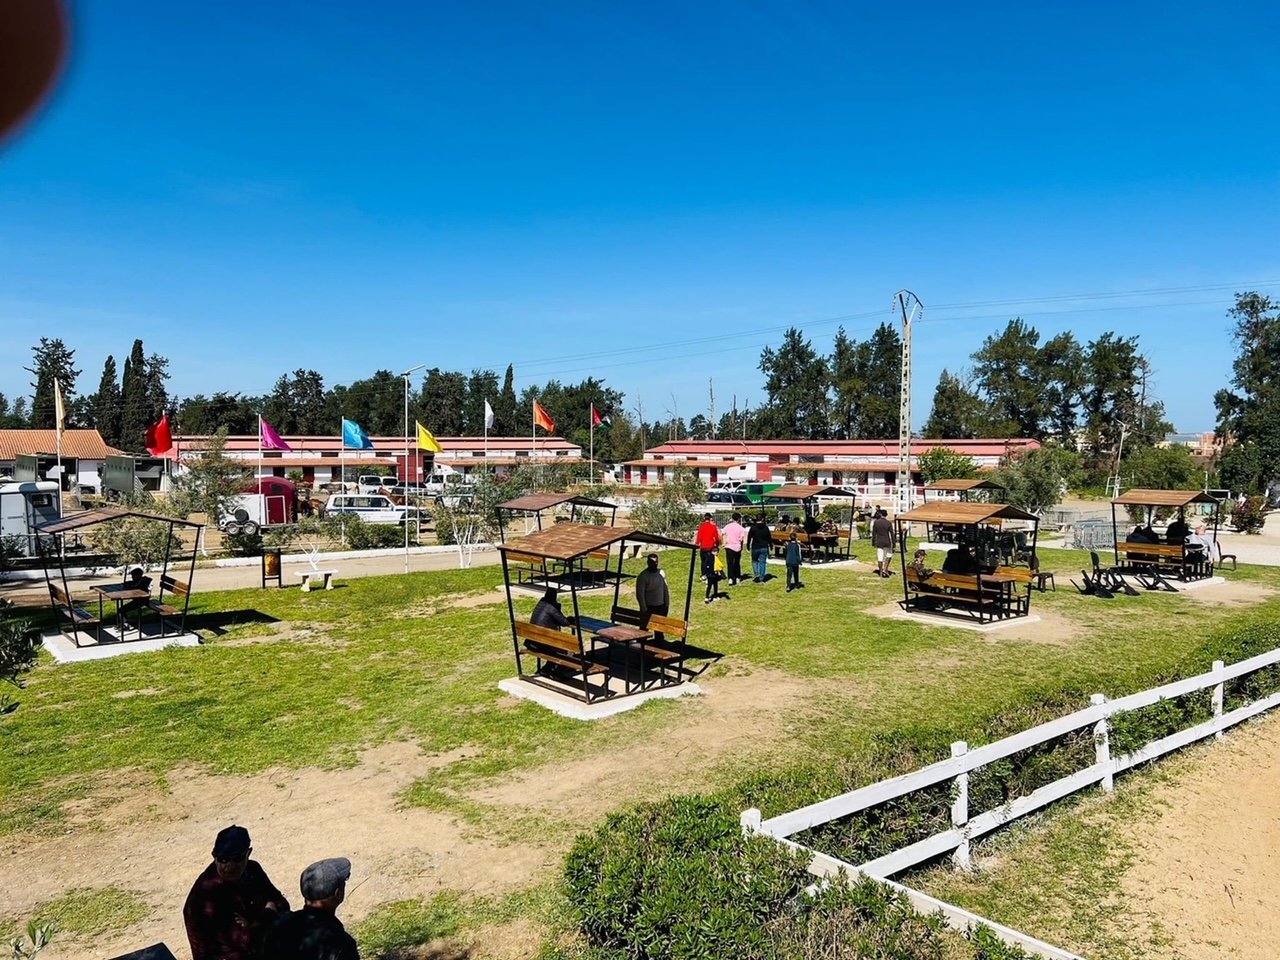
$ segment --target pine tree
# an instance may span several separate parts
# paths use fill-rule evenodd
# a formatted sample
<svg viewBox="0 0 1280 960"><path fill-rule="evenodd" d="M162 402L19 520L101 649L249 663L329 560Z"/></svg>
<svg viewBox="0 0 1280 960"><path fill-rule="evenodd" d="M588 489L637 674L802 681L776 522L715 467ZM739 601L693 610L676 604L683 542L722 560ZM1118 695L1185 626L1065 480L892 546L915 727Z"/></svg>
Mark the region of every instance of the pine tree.
<svg viewBox="0 0 1280 960"><path fill-rule="evenodd" d="M36 378L32 383L33 393L31 413L31 427L37 429L51 429L56 427L56 408L54 381L59 381L65 404L68 410L75 393L75 384L80 372L74 365L74 350L67 348L61 339L52 339L41 337L38 345L33 348L33 368L24 368Z"/></svg>
<svg viewBox="0 0 1280 960"><path fill-rule="evenodd" d="M115 447L121 443L122 399L120 386L117 376L117 367L113 356L108 356L105 362L98 390L93 397L91 407L93 424L108 445Z"/></svg>

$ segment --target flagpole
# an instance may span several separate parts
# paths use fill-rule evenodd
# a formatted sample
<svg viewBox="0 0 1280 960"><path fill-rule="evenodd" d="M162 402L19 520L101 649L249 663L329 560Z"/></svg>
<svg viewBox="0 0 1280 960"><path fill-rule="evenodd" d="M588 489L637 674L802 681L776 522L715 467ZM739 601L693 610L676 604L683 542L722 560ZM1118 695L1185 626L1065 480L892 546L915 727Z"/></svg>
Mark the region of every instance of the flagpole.
<svg viewBox="0 0 1280 960"><path fill-rule="evenodd" d="M345 451L346 447L345 438L345 418L340 429L340 463L339 492L345 494ZM340 514L340 538L342 542L342 546L345 547L345 516L346 510L344 509Z"/></svg>
<svg viewBox="0 0 1280 960"><path fill-rule="evenodd" d="M592 477L592 483L595 483L594 446L595 413L593 401L590 405L590 430L589 434L590 438L589 459Z"/></svg>
<svg viewBox="0 0 1280 960"><path fill-rule="evenodd" d="M60 518L63 514L63 493L62 450L62 438L65 422L65 409L59 380L55 378L54 382L55 392L55 410L56 458L58 485L58 514ZM37 470L37 479L39 479L39 471Z"/></svg>
<svg viewBox="0 0 1280 960"><path fill-rule="evenodd" d="M263 445L263 432L262 425L263 419L259 413L258 448L257 481L258 494L260 498L262 494ZM262 519L265 520L266 512L262 504L259 502L259 509L262 510Z"/></svg>

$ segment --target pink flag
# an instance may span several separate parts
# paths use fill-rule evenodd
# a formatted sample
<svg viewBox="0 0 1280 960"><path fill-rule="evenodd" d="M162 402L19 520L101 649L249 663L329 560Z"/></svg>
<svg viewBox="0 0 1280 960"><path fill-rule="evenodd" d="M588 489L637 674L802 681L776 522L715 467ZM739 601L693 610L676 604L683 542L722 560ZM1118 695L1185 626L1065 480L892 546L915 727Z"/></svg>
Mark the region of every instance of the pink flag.
<svg viewBox="0 0 1280 960"><path fill-rule="evenodd" d="M262 447L269 449L275 449L285 451L291 451L291 447L282 439L270 424L260 417L260 429L261 433Z"/></svg>

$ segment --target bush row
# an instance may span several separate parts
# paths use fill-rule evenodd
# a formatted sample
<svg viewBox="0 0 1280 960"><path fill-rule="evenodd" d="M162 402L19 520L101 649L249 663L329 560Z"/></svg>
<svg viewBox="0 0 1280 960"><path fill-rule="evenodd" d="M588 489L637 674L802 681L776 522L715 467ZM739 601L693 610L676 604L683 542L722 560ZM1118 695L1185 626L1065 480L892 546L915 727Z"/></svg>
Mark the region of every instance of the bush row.
<svg viewBox="0 0 1280 960"><path fill-rule="evenodd" d="M914 728L878 737L859 753L835 763L805 764L753 777L713 797L677 797L613 815L596 831L578 838L566 862L565 879L569 899L593 960L699 960L703 958L942 957L944 937L939 920L917 918L900 898L873 882L827 891L814 901L802 894L809 882L802 860L767 838L742 836L737 813L754 806L769 817L946 758L952 741L964 739L972 746L991 742L1087 706L1088 692L1068 686L1048 688L1009 707L978 728ZM873 858L947 828L952 793L948 783L797 835L797 841L852 863ZM970 775L970 809L989 810L1093 763L1092 731L1084 730L1027 750ZM1112 753L1124 753L1208 718L1210 695L1205 691L1118 716L1112 726ZM1280 645L1280 624L1257 623L1210 639L1175 669L1136 680L1138 690L1206 672L1217 658L1231 664ZM1268 668L1225 685L1225 711L1280 690L1280 668ZM1022 955L1008 950L989 931L974 933L968 948L977 960L995 960Z"/></svg>

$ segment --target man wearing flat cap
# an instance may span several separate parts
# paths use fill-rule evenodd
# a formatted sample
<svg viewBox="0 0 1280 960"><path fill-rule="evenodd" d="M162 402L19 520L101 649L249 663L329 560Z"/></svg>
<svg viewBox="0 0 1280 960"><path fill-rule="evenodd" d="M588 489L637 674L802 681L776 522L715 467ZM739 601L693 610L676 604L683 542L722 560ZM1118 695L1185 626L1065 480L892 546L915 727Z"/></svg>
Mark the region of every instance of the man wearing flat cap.
<svg viewBox="0 0 1280 960"><path fill-rule="evenodd" d="M330 858L310 864L301 874L300 887L305 903L303 908L280 921L267 933L263 955L271 960L358 960L359 955L356 943L336 916L336 909L345 900L345 885L351 874L351 862L345 858Z"/></svg>
<svg viewBox="0 0 1280 960"><path fill-rule="evenodd" d="M243 826L233 825L218 832L212 853L213 860L194 883L184 906L183 914L193 960L248 960L257 954L267 928L280 916L290 911L288 901L272 883L259 863L249 859L252 848L248 831Z"/></svg>

